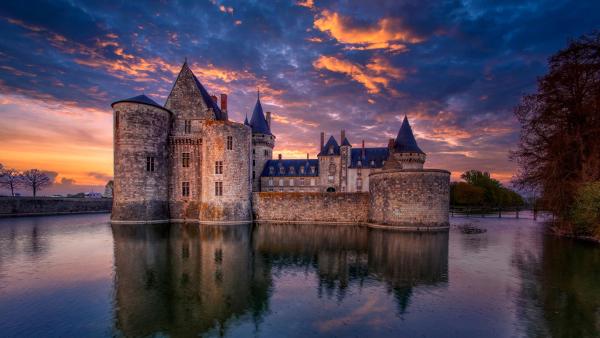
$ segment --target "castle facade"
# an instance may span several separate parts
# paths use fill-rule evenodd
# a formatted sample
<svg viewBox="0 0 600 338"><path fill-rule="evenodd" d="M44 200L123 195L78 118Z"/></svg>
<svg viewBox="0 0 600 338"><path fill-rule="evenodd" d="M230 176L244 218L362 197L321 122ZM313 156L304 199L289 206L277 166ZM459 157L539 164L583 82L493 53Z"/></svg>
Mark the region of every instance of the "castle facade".
<svg viewBox="0 0 600 338"><path fill-rule="evenodd" d="M264 192L309 193L370 193L372 206L367 206L372 221L387 224L405 224L404 216L393 216L391 220L387 212L399 213L393 206L404 209L416 200L424 200L416 210L426 212L431 206L431 197L411 196L423 192L430 194L432 181L436 181L434 201L437 207L444 209L436 219L429 222L426 215L411 218L417 224L446 224L448 219L446 201L449 179L449 172L422 169L427 156L418 146L406 116L396 138L389 141L387 147L365 148L363 140L361 146L353 147L342 129L339 141L332 135L325 143L325 136L322 132L317 159L291 159L273 158L276 137L271 130L271 112L264 113L259 96L250 119L238 124L228 119L226 94L210 95L185 62L163 107L145 95L117 101L112 104L114 112L114 193L112 219L114 223L181 221L197 221L207 223L235 223L251 221L261 212L253 209L253 194ZM404 191L398 206L389 200L398 200L398 192ZM431 179L441 175L441 182ZM375 184L378 190L372 191Z"/></svg>

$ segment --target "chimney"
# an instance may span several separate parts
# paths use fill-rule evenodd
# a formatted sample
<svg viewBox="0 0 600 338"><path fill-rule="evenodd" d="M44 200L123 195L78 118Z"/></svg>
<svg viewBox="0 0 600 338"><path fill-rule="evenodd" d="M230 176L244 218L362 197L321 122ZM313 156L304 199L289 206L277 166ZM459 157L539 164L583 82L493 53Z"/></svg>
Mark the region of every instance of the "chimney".
<svg viewBox="0 0 600 338"><path fill-rule="evenodd" d="M324 136L325 138L324 132L321 132L320 137L320 144L319 153L321 152L324 147Z"/></svg>
<svg viewBox="0 0 600 338"><path fill-rule="evenodd" d="M220 93L221 101L221 109L223 112L227 112L227 94L222 93L221 95Z"/></svg>
<svg viewBox="0 0 600 338"><path fill-rule="evenodd" d="M218 104L218 99L216 95L211 95L211 97L216 104Z"/></svg>
<svg viewBox="0 0 600 338"><path fill-rule="evenodd" d="M342 128L341 133L340 144L344 142L345 136L345 130L343 129Z"/></svg>
<svg viewBox="0 0 600 338"><path fill-rule="evenodd" d="M271 125L271 112L267 111L269 112L266 112L266 120L269 127L270 129Z"/></svg>
<svg viewBox="0 0 600 338"><path fill-rule="evenodd" d="M388 143L388 148L390 151L391 152L394 148L395 143L395 139L391 138Z"/></svg>
<svg viewBox="0 0 600 338"><path fill-rule="evenodd" d="M281 160L282 160L282 154L280 154L282 153L278 154L278 159Z"/></svg>
<svg viewBox="0 0 600 338"><path fill-rule="evenodd" d="M363 160L366 156L365 147L365 143L363 138L362 142L361 157Z"/></svg>
<svg viewBox="0 0 600 338"><path fill-rule="evenodd" d="M307 160L309 160L309 153L307 153L306 156Z"/></svg>

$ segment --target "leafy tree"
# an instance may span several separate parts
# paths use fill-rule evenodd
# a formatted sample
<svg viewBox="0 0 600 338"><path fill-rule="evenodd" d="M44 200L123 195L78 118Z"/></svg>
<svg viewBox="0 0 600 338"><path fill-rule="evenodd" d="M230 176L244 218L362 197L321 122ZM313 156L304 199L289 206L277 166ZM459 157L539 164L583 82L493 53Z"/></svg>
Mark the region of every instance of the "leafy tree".
<svg viewBox="0 0 600 338"><path fill-rule="evenodd" d="M575 198L575 204L571 215L575 228L575 233L585 235L590 234L600 238L600 181L585 184L580 187Z"/></svg>
<svg viewBox="0 0 600 338"><path fill-rule="evenodd" d="M32 189L32 193L34 198L36 197L38 191L42 190L44 188L49 186L53 183L50 177L45 173L37 169L33 169L23 172L23 184L28 187Z"/></svg>
<svg viewBox="0 0 600 338"><path fill-rule="evenodd" d="M450 187L451 199L451 205L460 205L469 206L482 205L484 201L484 190L481 188L465 182L453 182Z"/></svg>
<svg viewBox="0 0 600 338"><path fill-rule="evenodd" d="M600 32L595 32L570 42L567 48L561 50L549 59L549 73L538 80L537 92L523 97L514 112L522 127L519 146L512 156L519 166L519 171L515 181L520 187L531 188L541 192L545 205L564 223L569 223L579 185L600 180L600 143L598 139L600 132Z"/></svg>
<svg viewBox="0 0 600 338"><path fill-rule="evenodd" d="M15 189L21 185L22 185L23 178L21 173L18 170L10 168L6 168L0 163L0 186L7 189L11 190L11 196L15 197Z"/></svg>

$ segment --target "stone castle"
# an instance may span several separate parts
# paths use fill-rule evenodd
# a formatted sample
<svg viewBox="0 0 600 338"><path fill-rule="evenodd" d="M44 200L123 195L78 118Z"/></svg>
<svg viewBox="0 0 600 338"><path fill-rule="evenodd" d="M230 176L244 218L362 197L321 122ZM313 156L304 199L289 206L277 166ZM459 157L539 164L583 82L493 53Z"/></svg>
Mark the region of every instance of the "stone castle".
<svg viewBox="0 0 600 338"><path fill-rule="evenodd" d="M253 221L361 223L370 225L433 229L446 229L448 225L449 189L449 171L434 169L422 169L427 156L418 146L407 118L403 122L395 139L391 139L386 147L374 148L353 147L342 129L339 143L332 135L325 144L325 136L322 132L317 159L277 159L272 159L276 139L271 130L271 112L265 114L258 96L250 121L239 123L228 120L227 95L214 96L209 94L185 62L163 107L144 94L112 103L114 114L114 195L112 217L113 223L152 223L165 222L236 223Z"/></svg>

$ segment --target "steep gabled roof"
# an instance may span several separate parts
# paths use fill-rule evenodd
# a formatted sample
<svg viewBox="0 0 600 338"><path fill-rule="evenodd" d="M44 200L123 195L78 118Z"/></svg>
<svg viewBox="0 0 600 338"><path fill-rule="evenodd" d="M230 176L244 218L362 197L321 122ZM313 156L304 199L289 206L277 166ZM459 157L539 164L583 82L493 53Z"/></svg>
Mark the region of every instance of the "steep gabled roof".
<svg viewBox="0 0 600 338"><path fill-rule="evenodd" d="M402 124L394 144L395 151L399 152L412 153L424 153L418 146L411 127L406 116L405 117Z"/></svg>
<svg viewBox="0 0 600 338"><path fill-rule="evenodd" d="M291 176L310 177L315 177L319 175L319 163L317 159L289 159L283 160L268 160L265 164L264 168L261 174L262 177L287 177ZM311 167L315 168L315 172L311 172ZM304 172L302 174L300 168L304 168ZM293 171L289 170L293 167Z"/></svg>
<svg viewBox="0 0 600 338"><path fill-rule="evenodd" d="M351 145L347 138L345 137L343 141L342 142L341 146L350 146L351 148Z"/></svg>
<svg viewBox="0 0 600 338"><path fill-rule="evenodd" d="M340 148L337 142L333 136L330 136L330 137L327 142L321 150L319 154L320 155L340 155ZM331 154L329 150L331 148L333 149L332 153Z"/></svg>
<svg viewBox="0 0 600 338"><path fill-rule="evenodd" d="M389 155L389 151L388 148L378 147L380 148L365 148L363 157L363 148L354 148L350 150L351 158L350 168L382 168Z"/></svg>
<svg viewBox="0 0 600 338"><path fill-rule="evenodd" d="M252 132L255 134L259 134L272 135L270 128L266 120L260 100L260 96L257 96L257 100L251 117L250 124L252 128Z"/></svg>

